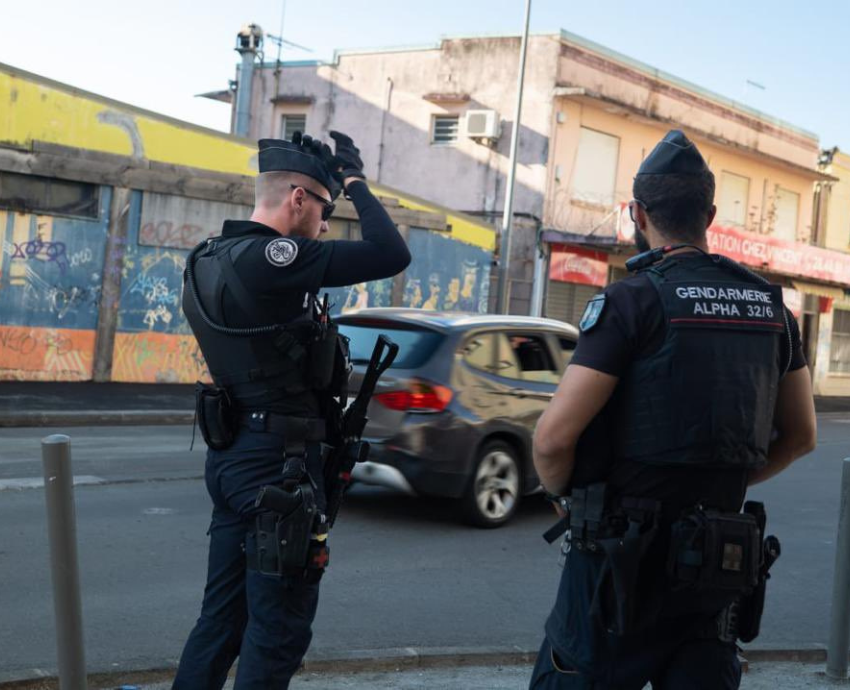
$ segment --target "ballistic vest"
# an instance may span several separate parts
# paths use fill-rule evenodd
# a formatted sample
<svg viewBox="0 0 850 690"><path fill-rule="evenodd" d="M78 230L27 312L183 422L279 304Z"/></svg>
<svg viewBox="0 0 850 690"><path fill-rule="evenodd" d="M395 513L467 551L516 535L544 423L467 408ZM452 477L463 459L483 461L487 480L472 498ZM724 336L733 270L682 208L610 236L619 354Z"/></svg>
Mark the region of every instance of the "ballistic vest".
<svg viewBox="0 0 850 690"><path fill-rule="evenodd" d="M288 407L301 405L304 415L317 412L318 402L308 383L310 348L315 336L317 324L313 320L313 296L294 292L288 310L293 316L288 323L276 323L277 314L268 313L248 291L234 268L232 254L239 243L255 241L255 236L215 237L194 248L188 257L183 296L183 310L197 340L215 385L226 388L242 409L259 407L285 399ZM252 323L247 327L232 327L237 316ZM228 302L243 314L224 314Z"/></svg>
<svg viewBox="0 0 850 690"><path fill-rule="evenodd" d="M780 287L759 282L759 278L726 258L704 256L672 257L643 271L657 290L664 313L666 336L660 348L651 356L635 361L618 385L614 419L615 455L618 461L634 461L663 466L697 466L723 468L752 468L762 466L766 461L779 380L787 363L780 361L782 339L789 337Z"/></svg>

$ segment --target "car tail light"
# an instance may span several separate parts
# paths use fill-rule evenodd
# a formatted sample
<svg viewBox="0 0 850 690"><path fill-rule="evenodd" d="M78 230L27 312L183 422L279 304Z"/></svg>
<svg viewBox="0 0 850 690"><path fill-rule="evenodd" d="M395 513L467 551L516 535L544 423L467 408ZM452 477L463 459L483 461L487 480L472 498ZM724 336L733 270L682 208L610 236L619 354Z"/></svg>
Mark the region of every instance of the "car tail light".
<svg viewBox="0 0 850 690"><path fill-rule="evenodd" d="M450 402L453 396L452 390L446 387L419 380L413 380L407 390L392 391L375 395L375 400L390 409L398 411L425 412L439 412L444 410Z"/></svg>

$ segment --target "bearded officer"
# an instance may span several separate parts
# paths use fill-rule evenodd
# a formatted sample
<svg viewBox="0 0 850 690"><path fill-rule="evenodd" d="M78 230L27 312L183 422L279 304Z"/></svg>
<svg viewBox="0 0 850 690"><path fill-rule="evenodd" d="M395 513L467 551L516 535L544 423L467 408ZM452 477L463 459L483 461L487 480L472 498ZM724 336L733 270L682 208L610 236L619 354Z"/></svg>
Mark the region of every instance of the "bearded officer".
<svg viewBox="0 0 850 690"><path fill-rule="evenodd" d="M631 208L640 254L626 265L636 274L612 285L590 301L582 319L577 349L552 401L539 421L534 438L534 463L542 483L566 516L548 538L569 529L562 580L531 682L531 688L641 689L650 681L655 690L690 688L720 690L739 687L740 669L734 641L745 633L730 624L747 610L749 637L757 634L760 609L752 604L759 591L763 598L766 567L778 554L778 544L763 539L764 515L758 504L743 504L747 486L772 477L815 446L816 424L810 380L795 319L783 306L781 290L727 258L709 254L705 233L714 218L714 177L694 144L680 131L670 131L643 162L634 180Z"/></svg>
<svg viewBox="0 0 850 690"><path fill-rule="evenodd" d="M326 536L316 522L297 524L291 496L299 496L298 509L316 516L324 510L320 450L349 373L341 339L328 340L328 307L317 299L319 288L342 286L391 277L409 265L410 254L396 227L366 184L360 152L348 136L331 131L336 150L299 133L290 141L260 140L255 209L249 221L225 221L221 235L197 246L188 259L182 307L197 339L215 384L201 388L198 405L199 423L207 443L206 484L213 503L207 582L200 616L185 646L173 687L182 690L214 690L223 686L232 663L239 657L236 690L286 688L308 648L323 569L327 559ZM269 511L258 506L262 487L282 487L275 510L289 514L292 540L305 545L307 555L292 566L292 553L273 549L274 531L262 532ZM341 185L355 206L362 228L361 241L322 241Z"/></svg>

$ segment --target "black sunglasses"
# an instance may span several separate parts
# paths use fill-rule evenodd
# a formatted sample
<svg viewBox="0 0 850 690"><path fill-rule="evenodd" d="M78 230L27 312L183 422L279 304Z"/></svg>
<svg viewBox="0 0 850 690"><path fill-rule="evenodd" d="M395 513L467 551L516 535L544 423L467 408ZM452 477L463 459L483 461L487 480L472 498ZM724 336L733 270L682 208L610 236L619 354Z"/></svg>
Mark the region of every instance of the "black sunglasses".
<svg viewBox="0 0 850 690"><path fill-rule="evenodd" d="M291 184L292 191L299 188L301 188L309 195L319 201L322 205L321 219L325 221L329 220L335 209L335 204L328 201L319 195L304 187L300 187L299 185Z"/></svg>
<svg viewBox="0 0 850 690"><path fill-rule="evenodd" d="M629 202L628 206L630 218L632 222L636 222L633 210L634 204L638 204L643 208L645 212L648 212L648 208L645 202L638 199L634 199Z"/></svg>

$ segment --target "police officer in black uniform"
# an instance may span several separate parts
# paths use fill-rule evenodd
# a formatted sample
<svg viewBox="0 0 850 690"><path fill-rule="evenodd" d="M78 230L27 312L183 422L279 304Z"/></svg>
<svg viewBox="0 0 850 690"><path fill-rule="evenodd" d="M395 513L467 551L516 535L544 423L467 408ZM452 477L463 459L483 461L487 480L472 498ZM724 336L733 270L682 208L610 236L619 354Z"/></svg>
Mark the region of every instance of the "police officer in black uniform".
<svg viewBox="0 0 850 690"><path fill-rule="evenodd" d="M714 218L714 178L694 144L680 131L670 131L643 162L635 179L630 207L640 254L626 264L635 274L612 285L589 302L581 322L577 349L550 406L539 421L534 440L534 466L563 519L548 538L567 531L561 582L531 682L531 688L641 689L650 681L655 690L738 688L741 675L734 641L757 635L766 570L779 553L775 537L764 538L764 515L759 504L747 503L741 513L747 486L773 476L815 446L816 426L810 380L795 319L783 306L781 290L728 259L707 253L706 230Z"/></svg>
<svg viewBox="0 0 850 690"><path fill-rule="evenodd" d="M410 253L393 223L366 183L359 151L348 136L331 131L336 150L299 133L291 141L260 140L255 209L249 221L225 221L221 235L198 246L188 258L182 306L209 367L214 386L200 386L198 421L208 445L205 479L213 504L207 581L200 618L186 643L173 687L182 690L211 690L221 688L235 659L239 657L236 690L286 688L308 648L318 600L319 580L327 560L321 449L339 415L349 370L344 343L329 326L328 306L316 297L321 287L342 286L394 276L410 263ZM321 241L341 186L355 205L362 227L361 241ZM298 549L291 550L274 530L278 515ZM279 498L270 509L261 498L261 491Z"/></svg>

